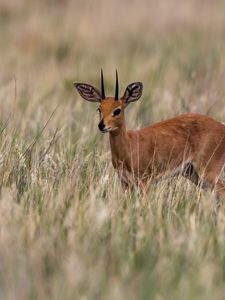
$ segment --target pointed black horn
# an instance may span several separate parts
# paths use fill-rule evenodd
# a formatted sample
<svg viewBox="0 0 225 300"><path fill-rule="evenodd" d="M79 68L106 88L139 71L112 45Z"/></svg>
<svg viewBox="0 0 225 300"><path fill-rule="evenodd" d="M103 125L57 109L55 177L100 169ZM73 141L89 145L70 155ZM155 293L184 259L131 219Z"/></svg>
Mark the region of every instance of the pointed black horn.
<svg viewBox="0 0 225 300"><path fill-rule="evenodd" d="M115 100L118 100L119 98L119 92L118 77L118 73L116 69L116 85L115 96Z"/></svg>
<svg viewBox="0 0 225 300"><path fill-rule="evenodd" d="M101 94L102 100L105 99L105 95L104 84L103 71L101 68Z"/></svg>

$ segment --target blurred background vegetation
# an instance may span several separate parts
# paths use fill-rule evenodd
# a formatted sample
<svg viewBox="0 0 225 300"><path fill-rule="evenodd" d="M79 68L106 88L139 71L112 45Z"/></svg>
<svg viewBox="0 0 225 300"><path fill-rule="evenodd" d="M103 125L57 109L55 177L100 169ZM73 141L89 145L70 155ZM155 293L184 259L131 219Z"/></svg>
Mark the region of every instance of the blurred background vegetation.
<svg viewBox="0 0 225 300"><path fill-rule="evenodd" d="M172 299L225 299L225 216L223 210L216 210L211 194L200 191L182 179L165 181L153 187L149 195L143 198L136 192L127 196L123 195L118 180L111 164L108 137L99 133L97 129L98 117L96 105L83 102L71 84L75 81L89 83L99 88L100 67L104 69L107 95L114 94L116 67L119 72L121 96L127 84L134 81L142 81L144 85L143 99L127 108L127 128L136 128L189 111L208 114L225 123L225 1L136 0L93 1L65 0L32 1L24 0L0 0L0 217L0 299L7 299Z"/></svg>

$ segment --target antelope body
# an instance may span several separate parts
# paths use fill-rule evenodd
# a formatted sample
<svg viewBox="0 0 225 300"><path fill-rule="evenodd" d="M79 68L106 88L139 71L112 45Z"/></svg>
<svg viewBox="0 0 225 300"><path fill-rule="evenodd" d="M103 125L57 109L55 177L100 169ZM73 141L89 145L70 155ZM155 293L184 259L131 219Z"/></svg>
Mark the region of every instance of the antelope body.
<svg viewBox="0 0 225 300"><path fill-rule="evenodd" d="M143 86L139 81L128 85L122 98L119 98L118 81L118 76L116 71L116 90L115 97L105 97L103 75L101 71L101 93L96 89L90 85L81 83L74 84L80 94L85 100L93 102L99 102L100 122L98 126L102 132L109 132L109 135L113 166L117 171L123 187L128 190L134 184L138 184L143 190L147 189L152 181L180 174L203 188L214 190L218 199L225 197L225 187L220 177L225 163L225 126L221 123L207 116L193 113L184 114L171 119L160 122L135 131L131 130L127 131L125 123L125 109L129 103L136 101L141 97Z"/></svg>

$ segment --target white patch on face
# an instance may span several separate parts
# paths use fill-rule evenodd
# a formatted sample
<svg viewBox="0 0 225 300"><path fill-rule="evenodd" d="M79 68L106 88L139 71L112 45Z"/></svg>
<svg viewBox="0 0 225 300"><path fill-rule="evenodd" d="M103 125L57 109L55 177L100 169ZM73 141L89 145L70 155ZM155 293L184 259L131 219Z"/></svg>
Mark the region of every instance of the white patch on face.
<svg viewBox="0 0 225 300"><path fill-rule="evenodd" d="M109 127L107 128L106 128L101 132L105 133L114 131L118 129L118 127L113 128Z"/></svg>
<svg viewBox="0 0 225 300"><path fill-rule="evenodd" d="M114 113L116 110L120 109L120 113L118 115L122 114L121 113L122 108L121 107L117 107L112 111L111 115L114 116L115 116Z"/></svg>

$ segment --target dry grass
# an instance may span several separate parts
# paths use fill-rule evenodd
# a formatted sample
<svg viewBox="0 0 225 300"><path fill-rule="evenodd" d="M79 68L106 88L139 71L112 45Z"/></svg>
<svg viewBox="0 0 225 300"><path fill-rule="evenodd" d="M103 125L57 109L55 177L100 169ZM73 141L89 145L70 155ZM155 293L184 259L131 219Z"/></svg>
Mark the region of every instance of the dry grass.
<svg viewBox="0 0 225 300"><path fill-rule="evenodd" d="M117 178L111 165L108 138L97 131L98 116L94 105L83 102L73 89L72 81L83 81L99 86L99 71L102 66L105 70L107 93L114 92L115 68L119 68L120 84L120 93L130 81L141 80L144 84L144 94L142 100L127 109L127 127L134 128L188 111L196 111L209 114L225 123L225 32L225 1L181 1L175 0L157 1L31 1L1 0L0 7L1 64L0 69L0 231L0 298L5 300L18 299L172 299L214 299L223 300L225 293L225 216L223 210L216 210L211 193L203 193L181 178L159 183L145 199L141 198L137 191L128 196L123 195Z"/></svg>

